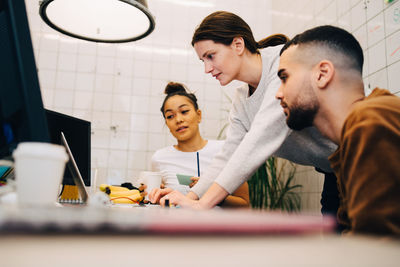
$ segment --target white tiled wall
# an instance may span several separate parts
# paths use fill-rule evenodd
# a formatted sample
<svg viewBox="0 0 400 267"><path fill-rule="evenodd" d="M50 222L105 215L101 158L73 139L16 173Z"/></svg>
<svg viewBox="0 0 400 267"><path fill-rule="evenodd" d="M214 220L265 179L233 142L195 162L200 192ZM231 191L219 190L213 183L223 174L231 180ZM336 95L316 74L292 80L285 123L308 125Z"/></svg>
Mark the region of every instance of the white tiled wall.
<svg viewBox="0 0 400 267"><path fill-rule="evenodd" d="M226 10L236 13L246 20L253 30L257 40L270 34L270 18L264 14L270 7L270 0L148 0L149 8L155 17L156 25L154 32L149 36L136 42L121 44L103 44L84 41L67 37L49 28L41 19L38 13L39 0L26 0L29 19L42 93L45 107L51 109L92 121L92 169L98 169L97 184L104 182L112 182L133 181L141 170L148 169L150 157L156 149L174 143L159 111L164 96L162 91L169 80L184 82L197 95L204 118L200 129L205 138L216 138L228 115L225 109L228 101L221 90L230 95L238 83L222 88L217 81L204 74L204 68L190 44L193 31L205 16L216 10Z"/></svg>

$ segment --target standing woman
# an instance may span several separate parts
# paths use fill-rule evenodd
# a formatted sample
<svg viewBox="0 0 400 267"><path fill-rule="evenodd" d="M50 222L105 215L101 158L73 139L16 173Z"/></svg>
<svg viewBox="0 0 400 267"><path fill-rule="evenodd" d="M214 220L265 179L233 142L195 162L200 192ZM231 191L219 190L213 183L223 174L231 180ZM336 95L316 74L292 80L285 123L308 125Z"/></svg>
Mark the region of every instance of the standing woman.
<svg viewBox="0 0 400 267"><path fill-rule="evenodd" d="M182 193L187 193L192 185L197 182L199 174L203 172L212 161L215 156L221 148L224 142L220 140L207 140L202 137L200 133L199 126L202 116L201 110L199 109L196 96L192 93L188 92L183 84L171 82L165 88L166 95L161 108L161 112L171 133L177 141L176 145L170 146L157 150L152 157L152 171L162 172L164 185L167 187L163 189L157 188L149 192L149 200L153 203L158 203L161 196L174 190L178 190ZM249 200L248 185L245 181L232 195L229 195L218 204L225 207L249 207ZM179 184L176 174L184 174L192 176L192 183L188 186Z"/></svg>
<svg viewBox="0 0 400 267"><path fill-rule="evenodd" d="M327 157L337 148L334 144L321 136L319 132L313 127L305 129L299 132L291 131L285 123L285 116L275 96L280 84L277 74L280 48L289 40L283 35L273 35L256 43L251 30L247 23L238 16L230 12L218 11L207 16L201 23L195 31L192 40L192 44L200 60L204 62L205 72L210 74L218 80L222 86L229 84L233 80L243 81L245 85L237 89L234 97L230 114L230 123L226 140L223 147L207 170L202 175L199 181L186 196L177 191L173 191L161 199L161 205L167 197L172 204L201 209L207 209L213 207L247 180L270 156L278 156L300 164L314 166L327 172L331 171Z"/></svg>

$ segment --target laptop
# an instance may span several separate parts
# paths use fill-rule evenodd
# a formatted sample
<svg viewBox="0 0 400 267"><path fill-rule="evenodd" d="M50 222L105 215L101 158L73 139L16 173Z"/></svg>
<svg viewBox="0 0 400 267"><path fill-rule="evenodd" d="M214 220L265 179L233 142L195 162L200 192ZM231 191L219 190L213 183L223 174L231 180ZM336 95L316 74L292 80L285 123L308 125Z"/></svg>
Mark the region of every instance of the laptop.
<svg viewBox="0 0 400 267"><path fill-rule="evenodd" d="M61 132L61 140L66 150L69 157L69 161L68 161L67 165L72 175L73 179L74 182L77 187L81 202L79 203L87 203L88 197L88 193L85 186L83 179L80 172L73 155L71 151L65 136L63 132Z"/></svg>

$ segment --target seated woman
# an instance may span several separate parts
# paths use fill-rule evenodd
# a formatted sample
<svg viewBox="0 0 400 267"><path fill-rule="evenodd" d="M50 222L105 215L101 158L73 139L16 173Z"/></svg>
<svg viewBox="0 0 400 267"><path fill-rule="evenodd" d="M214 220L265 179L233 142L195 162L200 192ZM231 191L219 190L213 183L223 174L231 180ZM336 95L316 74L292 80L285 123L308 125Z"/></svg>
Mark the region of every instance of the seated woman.
<svg viewBox="0 0 400 267"><path fill-rule="evenodd" d="M153 171L161 172L163 176L163 182L166 188L161 188L153 189L149 194L149 200L153 203L158 203L160 198L168 192L175 190L179 190L185 195L197 181L200 171L206 169L216 154L223 145L223 141L217 140L206 140L201 137L199 129L199 124L201 120L201 111L198 107L196 96L192 93L188 93L183 84L171 82L165 88L166 95L161 109L165 122L171 133L177 140L177 144L160 149L155 152L152 158L152 167ZM224 207L249 207L249 199L248 184L246 182L231 195L227 196L224 201L219 204ZM176 174L182 174L192 176L191 180L194 181L188 186L179 184Z"/></svg>

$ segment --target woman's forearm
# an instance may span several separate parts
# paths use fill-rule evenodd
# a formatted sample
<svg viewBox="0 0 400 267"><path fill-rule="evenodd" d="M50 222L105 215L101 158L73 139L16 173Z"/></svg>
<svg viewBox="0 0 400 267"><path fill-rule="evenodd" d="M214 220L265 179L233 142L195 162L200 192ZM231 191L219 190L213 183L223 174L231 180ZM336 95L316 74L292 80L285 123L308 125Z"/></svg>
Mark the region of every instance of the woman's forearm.
<svg viewBox="0 0 400 267"><path fill-rule="evenodd" d="M214 207L227 197L229 193L222 187L216 183L213 183L203 196L200 198L199 203L200 206L205 209L210 209Z"/></svg>

